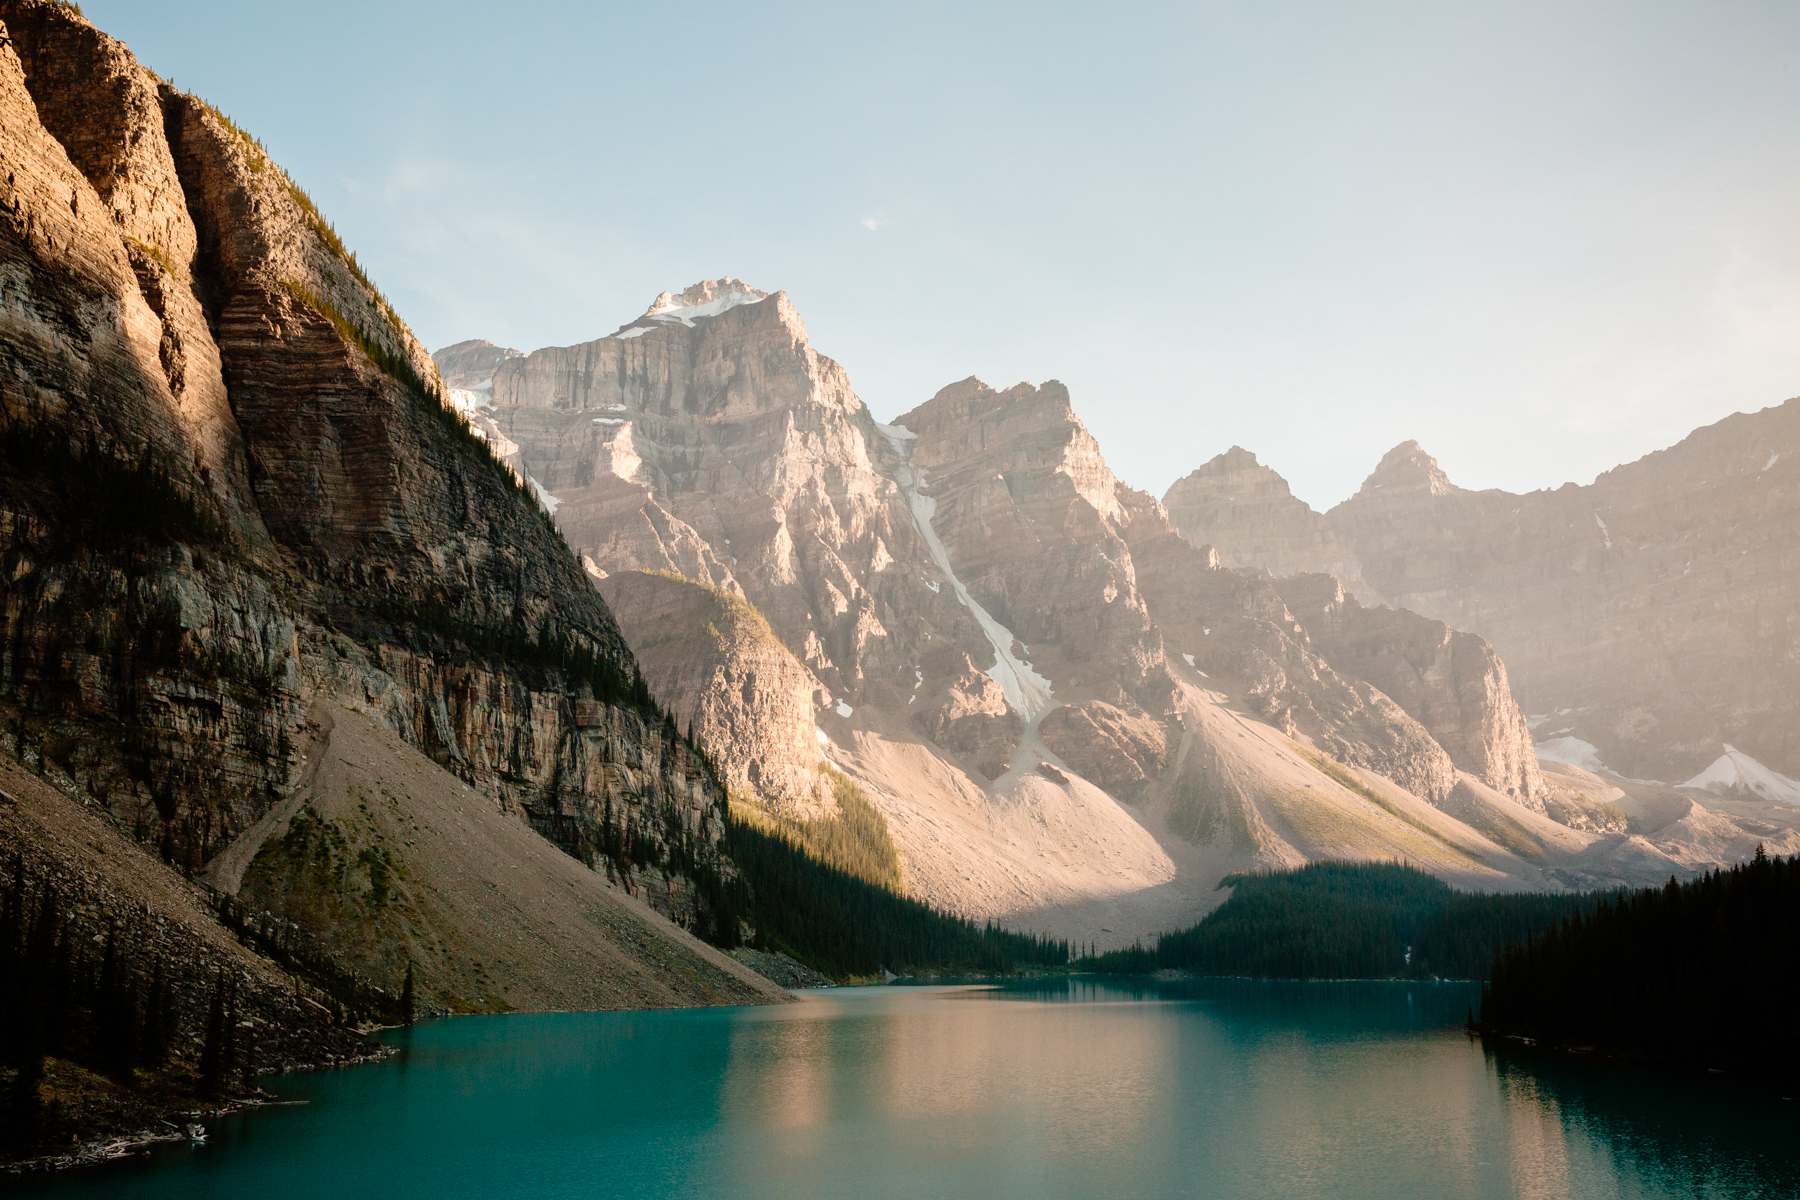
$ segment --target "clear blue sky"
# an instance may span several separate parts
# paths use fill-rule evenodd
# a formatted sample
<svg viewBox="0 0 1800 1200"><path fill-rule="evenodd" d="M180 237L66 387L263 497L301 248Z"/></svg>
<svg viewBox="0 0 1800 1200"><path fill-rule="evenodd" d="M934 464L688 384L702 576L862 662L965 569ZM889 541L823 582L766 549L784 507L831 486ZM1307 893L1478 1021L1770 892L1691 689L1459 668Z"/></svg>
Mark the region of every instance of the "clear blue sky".
<svg viewBox="0 0 1800 1200"><path fill-rule="evenodd" d="M478 335L525 348L598 337L639 313L657 291L728 273L792 294L820 350L841 360L877 416L892 417L956 378L1063 380L1121 476L1152 491L1235 442L1254 449L1321 507L1346 496L1391 444L1416 437L1466 486L1535 487L1588 478L1726 414L1800 393L1800 5L1606 3L966 6L512 3L85 0L85 11L158 71L231 112L308 188L429 346Z"/></svg>

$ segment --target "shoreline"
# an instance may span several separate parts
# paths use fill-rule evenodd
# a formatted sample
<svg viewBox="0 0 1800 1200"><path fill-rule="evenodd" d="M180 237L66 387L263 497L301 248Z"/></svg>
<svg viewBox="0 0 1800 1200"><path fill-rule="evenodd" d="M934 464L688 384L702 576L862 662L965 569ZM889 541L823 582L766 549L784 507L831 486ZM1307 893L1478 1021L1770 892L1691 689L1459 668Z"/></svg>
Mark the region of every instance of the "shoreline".
<svg viewBox="0 0 1800 1200"><path fill-rule="evenodd" d="M211 1120L259 1109L304 1105L309 1101L285 1099L252 1082L256 1093L215 1103L197 1103L193 1097L161 1105L145 1100L148 1118L154 1125L137 1124L135 1128L110 1128L83 1137L69 1150L0 1162L0 1178L18 1178L77 1170L147 1155L157 1147L189 1140L180 1123ZM369 1053L335 1060L289 1064L262 1073L256 1078L353 1068L387 1060L398 1053L397 1048L374 1042Z"/></svg>

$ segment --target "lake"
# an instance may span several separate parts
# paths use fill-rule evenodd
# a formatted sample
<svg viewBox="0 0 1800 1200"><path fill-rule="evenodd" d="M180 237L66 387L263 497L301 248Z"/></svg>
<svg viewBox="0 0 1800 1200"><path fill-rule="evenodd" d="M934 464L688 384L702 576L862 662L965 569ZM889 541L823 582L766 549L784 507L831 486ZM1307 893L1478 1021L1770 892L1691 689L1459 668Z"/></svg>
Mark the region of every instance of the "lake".
<svg viewBox="0 0 1800 1200"><path fill-rule="evenodd" d="M275 1080L273 1090L305 1102L214 1122L211 1144L25 1185L22 1194L64 1197L394 1198L1019 1197L1746 1197L1800 1195L1800 1104L1729 1085L1484 1049L1459 1029L1477 993L1466 984L1198 982L1161 985L1079 979L1005 988L893 987L808 992L794 1005L760 1008L461 1018L391 1034L402 1053L387 1063Z"/></svg>

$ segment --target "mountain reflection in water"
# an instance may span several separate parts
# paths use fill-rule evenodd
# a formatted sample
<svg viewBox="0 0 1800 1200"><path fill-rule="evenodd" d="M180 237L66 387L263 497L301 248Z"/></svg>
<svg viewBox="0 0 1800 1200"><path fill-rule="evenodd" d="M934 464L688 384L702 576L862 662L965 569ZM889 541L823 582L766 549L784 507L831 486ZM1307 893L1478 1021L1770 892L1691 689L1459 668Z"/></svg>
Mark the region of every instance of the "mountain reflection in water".
<svg viewBox="0 0 1800 1200"><path fill-rule="evenodd" d="M1800 1193L1794 1103L1739 1087L1484 1048L1460 1029L1478 994L1468 985L1198 981L1175 983L1078 978L1001 987L898 987L805 992L798 1003L770 1008L472 1018L433 1023L393 1035L404 1050L392 1063L278 1081L279 1090L312 1103L220 1121L206 1150L159 1153L148 1162L31 1183L24 1194L72 1197L354 1197L378 1189L390 1197L895 1197L979 1195L1007 1197L1790 1197Z"/></svg>

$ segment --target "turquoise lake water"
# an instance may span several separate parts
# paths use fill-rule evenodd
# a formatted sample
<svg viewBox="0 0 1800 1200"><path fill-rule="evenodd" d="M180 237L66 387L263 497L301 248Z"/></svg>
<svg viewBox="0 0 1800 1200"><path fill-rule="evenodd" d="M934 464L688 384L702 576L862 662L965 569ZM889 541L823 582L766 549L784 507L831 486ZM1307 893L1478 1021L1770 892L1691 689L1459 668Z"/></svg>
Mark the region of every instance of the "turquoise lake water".
<svg viewBox="0 0 1800 1200"><path fill-rule="evenodd" d="M357 1198L826 1197L1369 1197L1800 1197L1800 1103L1719 1083L1485 1051L1459 1030L1475 992L1464 985L1207 981L1165 986L1062 980L1034 987L845 989L805 993L797 1004L762 1008L467 1018L431 1023L392 1036L402 1053L388 1063L274 1080L274 1090L307 1103L215 1121L210 1144L24 1186L23 1195L340 1200Z"/></svg>

